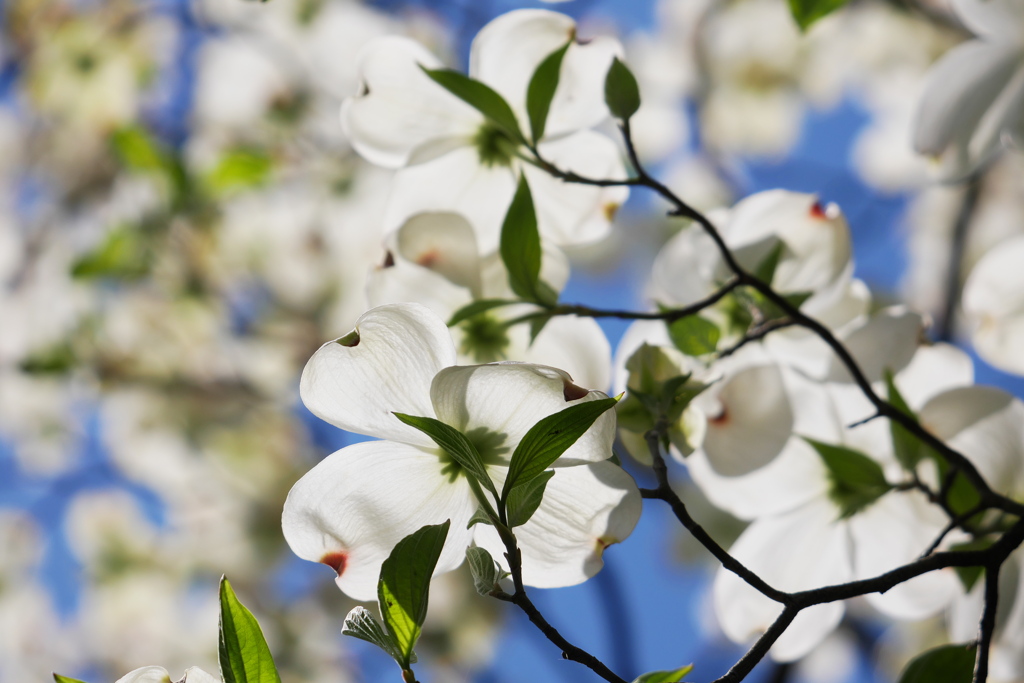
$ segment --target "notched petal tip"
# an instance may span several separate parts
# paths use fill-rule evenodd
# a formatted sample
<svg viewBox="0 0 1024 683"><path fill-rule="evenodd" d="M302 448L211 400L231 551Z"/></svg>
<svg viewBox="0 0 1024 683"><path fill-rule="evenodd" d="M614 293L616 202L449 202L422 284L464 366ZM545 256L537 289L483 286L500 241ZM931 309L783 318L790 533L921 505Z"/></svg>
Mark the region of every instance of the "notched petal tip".
<svg viewBox="0 0 1024 683"><path fill-rule="evenodd" d="M568 379L563 379L563 395L566 402L570 402L576 400L586 397L590 392L590 391L573 383Z"/></svg>
<svg viewBox="0 0 1024 683"><path fill-rule="evenodd" d="M331 552L326 554L319 559L320 563L330 567L334 570L340 578L346 569L348 556L344 553L340 552Z"/></svg>
<svg viewBox="0 0 1024 683"><path fill-rule="evenodd" d="M345 347L356 347L360 342L360 336L358 330L353 330L353 331L335 340L335 343Z"/></svg>

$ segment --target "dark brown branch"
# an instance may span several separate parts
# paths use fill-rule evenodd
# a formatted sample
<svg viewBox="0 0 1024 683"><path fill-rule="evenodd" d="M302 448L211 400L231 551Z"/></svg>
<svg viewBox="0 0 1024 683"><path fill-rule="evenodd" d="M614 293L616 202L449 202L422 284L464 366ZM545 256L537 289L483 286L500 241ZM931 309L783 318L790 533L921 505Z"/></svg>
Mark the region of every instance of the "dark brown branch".
<svg viewBox="0 0 1024 683"><path fill-rule="evenodd" d="M770 649L799 613L799 607L786 606L777 618L748 651L726 674L717 679L712 683L737 683L745 678L752 670L767 654Z"/></svg>
<svg viewBox="0 0 1024 683"><path fill-rule="evenodd" d="M985 683L988 675L990 653L995 627L999 593L998 585L999 579L1000 564L996 563L985 568L985 582L984 609L979 628L979 636L974 675L973 679L974 683Z"/></svg>

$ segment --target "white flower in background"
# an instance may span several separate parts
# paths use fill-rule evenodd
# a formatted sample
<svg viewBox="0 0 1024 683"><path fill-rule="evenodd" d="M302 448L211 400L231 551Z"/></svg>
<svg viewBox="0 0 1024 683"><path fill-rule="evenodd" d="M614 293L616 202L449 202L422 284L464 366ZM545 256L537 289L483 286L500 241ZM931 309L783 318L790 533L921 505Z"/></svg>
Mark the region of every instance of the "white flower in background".
<svg viewBox="0 0 1024 683"><path fill-rule="evenodd" d="M305 475L288 494L282 521L285 538L298 556L333 567L340 589L358 600L374 600L380 565L400 539L424 525L451 520L451 528L435 572L450 571L460 564L471 541L502 557L503 548L492 526L466 527L478 504L466 477L428 436L396 419L393 412L436 418L464 433L479 450L497 487L503 483L510 455L523 435L540 419L578 401L597 400L605 395L572 385L565 373L545 366L512 363L453 367L457 354L444 322L418 304L394 304L374 308L359 319L354 332L322 346L304 368L300 389L304 403L316 415L341 428L386 440L360 443L335 452ZM606 413L558 460L539 511L516 532L523 552L523 581L537 587L554 587L580 583L601 569L603 548L628 536L640 515L640 496L631 478L610 462L615 418Z"/></svg>
<svg viewBox="0 0 1024 683"><path fill-rule="evenodd" d="M497 248L501 224L517 185L517 176L523 172L530 183L542 235L559 245L596 241L607 233L613 212L628 196L627 188L598 188L565 183L518 159L519 145L468 105L429 78L420 68L439 68L440 62L417 42L392 36L369 44L360 60L361 92L343 103L341 115L343 126L357 152L375 164L404 169L397 174L385 228L396 228L412 215L425 211L455 211L464 215L477 230L481 253L490 253ZM519 10L500 16L484 27L472 42L469 75L491 86L508 101L525 132L529 130L525 109L526 88L537 65L552 52L572 41L563 61L559 86L551 105L545 136L539 143L540 152L559 167L600 178L625 178L625 171L618 148L611 140L588 129L608 116L603 100L603 82L612 58L621 54L621 47L615 39L601 37L586 41L577 41L572 19L546 10Z"/></svg>
<svg viewBox="0 0 1024 683"><path fill-rule="evenodd" d="M919 103L913 144L919 152L935 158L937 175L944 179L955 180L970 174L995 154L1001 144L1014 142L1019 144L1024 137L1024 5L1017 0L953 0L953 6L963 22L978 37L953 48L936 63L929 74L924 93Z"/></svg>
<svg viewBox="0 0 1024 683"><path fill-rule="evenodd" d="M770 584L783 590L803 590L876 576L920 557L948 522L943 512L918 492L889 492L852 514L844 514L829 473L818 454L804 441L794 441L784 454L763 470L733 480L695 475L702 488L721 507L743 518L754 520L729 550L733 555ZM880 464L889 482L896 483L906 478L889 447L889 425L882 419L850 429L841 429L854 414L859 419L871 413L863 396L853 397L853 388L836 396L833 386L809 385L808 401L796 405L796 414L805 417L822 404L830 406L836 436L829 440L861 451ZM970 384L973 375L968 356L951 346L922 347L914 359L894 380L913 411L922 409L922 422L930 426L925 401L952 387ZM741 643L766 629L782 609L730 573L720 569L715 585L715 604L720 623L728 637ZM922 619L946 607L955 598L958 580L950 569L915 578L881 594L868 594L865 599L880 612L897 619ZM780 661L794 660L813 650L838 624L844 612L844 603L831 603L803 611L772 649L772 657ZM791 504L780 507L778 497L784 497Z"/></svg>
<svg viewBox="0 0 1024 683"><path fill-rule="evenodd" d="M971 329L971 339L980 356L995 367L1017 374L1024 374L1024 269L1020 268L1024 260L1024 236L1017 236L999 244L978 261L964 285L962 299L963 309Z"/></svg>
<svg viewBox="0 0 1024 683"><path fill-rule="evenodd" d="M421 303L446 321L462 307L476 300L489 299L517 300L508 283L508 274L499 255L480 256L474 230L463 217L453 213L427 213L414 215L392 236L388 262L371 274L368 289L371 306L402 301ZM553 317L531 343L529 322L506 326L507 321L541 309L527 304L501 307L476 315L451 329L458 351L458 362L466 364L508 360L538 363L564 369L580 385L605 389L609 386L610 347L599 325L593 319L562 316ZM562 252L549 244L545 245L540 279L557 292L563 288L569 276L569 264Z"/></svg>
<svg viewBox="0 0 1024 683"><path fill-rule="evenodd" d="M156 666L146 666L130 672L116 682L119 683L173 683L170 675L166 669ZM184 676L175 683L219 683L219 679L196 667L191 667L185 671Z"/></svg>

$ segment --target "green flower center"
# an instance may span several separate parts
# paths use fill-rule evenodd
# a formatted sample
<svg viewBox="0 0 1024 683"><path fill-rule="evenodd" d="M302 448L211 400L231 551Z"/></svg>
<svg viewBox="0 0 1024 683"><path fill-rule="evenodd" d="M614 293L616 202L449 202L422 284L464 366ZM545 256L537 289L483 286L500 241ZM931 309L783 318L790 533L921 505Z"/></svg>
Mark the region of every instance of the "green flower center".
<svg viewBox="0 0 1024 683"><path fill-rule="evenodd" d="M477 150L480 162L484 167L505 166L510 166L517 150L517 143L503 131L492 123L487 122L480 127L473 139L473 145Z"/></svg>
<svg viewBox="0 0 1024 683"><path fill-rule="evenodd" d="M472 317L459 325L463 335L460 345L460 353L470 357L479 363L487 363L505 359L509 340L505 325L496 318L485 313Z"/></svg>

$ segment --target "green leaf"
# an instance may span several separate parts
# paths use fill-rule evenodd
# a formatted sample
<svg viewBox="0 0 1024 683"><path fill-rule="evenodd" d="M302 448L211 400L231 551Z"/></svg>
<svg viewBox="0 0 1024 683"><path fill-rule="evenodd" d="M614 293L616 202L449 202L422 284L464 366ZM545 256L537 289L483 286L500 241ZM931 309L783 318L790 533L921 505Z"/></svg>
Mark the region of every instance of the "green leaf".
<svg viewBox="0 0 1024 683"><path fill-rule="evenodd" d="M805 439L818 453L826 467L831 487L829 494L834 503L839 506L842 518L850 517L874 502L893 488L886 480L881 466L867 455L844 447L831 445L810 439Z"/></svg>
<svg viewBox="0 0 1024 683"><path fill-rule="evenodd" d="M150 271L153 255L149 241L139 226L126 225L113 230L97 248L78 259L72 267L71 273L73 277L81 279L110 278L125 280L135 280L145 276Z"/></svg>
<svg viewBox="0 0 1024 683"><path fill-rule="evenodd" d="M406 670L414 660L413 650L418 639L427 611L430 580L442 550L451 521L447 521L442 524L425 526L401 540L383 563L378 584L378 599L385 625L400 655L396 660Z"/></svg>
<svg viewBox="0 0 1024 683"><path fill-rule="evenodd" d="M977 644L954 644L931 649L911 660L901 673L899 683L972 683Z"/></svg>
<svg viewBox="0 0 1024 683"><path fill-rule="evenodd" d="M168 165L168 159L151 135L145 129L138 127L126 127L112 133L111 142L115 153L121 163L129 169L142 172L166 172Z"/></svg>
<svg viewBox="0 0 1024 683"><path fill-rule="evenodd" d="M530 322L530 335L529 340L531 345L533 344L537 337L543 330L553 316L551 315L544 315L533 318Z"/></svg>
<svg viewBox="0 0 1024 683"><path fill-rule="evenodd" d="M779 239L764 258L757 266L753 273L758 279L767 284L771 284L785 248L784 243Z"/></svg>
<svg viewBox="0 0 1024 683"><path fill-rule="evenodd" d="M789 4L792 15L801 29L805 31L816 21L846 5L847 0L789 0Z"/></svg>
<svg viewBox="0 0 1024 683"><path fill-rule="evenodd" d="M488 513L483 507L478 507L478 508L470 519L467 525L467 529L479 524L493 525L494 521Z"/></svg>
<svg viewBox="0 0 1024 683"><path fill-rule="evenodd" d="M222 577L220 585L220 617L219 662L224 683L280 683L280 678L272 656L261 629L256 619L248 609L240 603L226 577Z"/></svg>
<svg viewBox="0 0 1024 683"><path fill-rule="evenodd" d="M691 664L672 671L657 671L644 674L634 680L633 683L677 683L685 678L693 669L695 665Z"/></svg>
<svg viewBox="0 0 1024 683"><path fill-rule="evenodd" d="M560 69L565 54L572 42L569 42L546 57L537 68L532 76L527 90L526 105L530 124L532 140L536 143L543 137L550 106L560 79Z"/></svg>
<svg viewBox="0 0 1024 683"><path fill-rule="evenodd" d="M371 643L380 648L401 665L402 661L402 656L397 645L390 635L364 607L357 605L347 616L342 627L342 634L358 638Z"/></svg>
<svg viewBox="0 0 1024 683"><path fill-rule="evenodd" d="M605 80L605 101L612 115L620 120L628 120L639 108L641 101L637 81L627 66L616 57L610 67Z"/></svg>
<svg viewBox="0 0 1024 683"><path fill-rule="evenodd" d="M63 375L71 371L77 364L76 354L70 340L65 340L55 345L34 352L22 360L19 364L21 370L27 374L44 375Z"/></svg>
<svg viewBox="0 0 1024 683"><path fill-rule="evenodd" d="M983 566L972 566L970 567L954 567L955 570L964 587L965 592L970 592L973 587L984 572ZM989 548L993 543L992 539L981 538L965 543L952 546L950 551L966 551L985 550Z"/></svg>
<svg viewBox="0 0 1024 683"><path fill-rule="evenodd" d="M507 505L507 513L508 527L512 528L523 525L531 518L538 508L542 500L547 484L554 475L554 471L546 470L535 477L512 488L508 496Z"/></svg>
<svg viewBox="0 0 1024 683"><path fill-rule="evenodd" d="M485 299L473 301L457 310L451 317L447 323L448 327L453 327L466 320L495 308L519 303L513 300L499 299Z"/></svg>
<svg viewBox="0 0 1024 683"><path fill-rule="evenodd" d="M698 315L690 315L668 324L668 333L674 345L685 354L692 356L699 356L714 352L721 336L721 332L717 325Z"/></svg>
<svg viewBox="0 0 1024 683"><path fill-rule="evenodd" d="M254 188L264 185L268 179L274 166L272 159L260 150L241 148L228 151L221 159L217 165L206 177L207 184L216 193L222 195L233 191Z"/></svg>
<svg viewBox="0 0 1024 683"><path fill-rule="evenodd" d="M428 69L421 67L429 77L457 97L469 104L519 142L525 141L520 131L516 117L511 108L501 95L485 84L454 70L448 69Z"/></svg>
<svg viewBox="0 0 1024 683"><path fill-rule="evenodd" d="M413 427L426 434L460 466L475 479L485 486L488 490L496 495L496 491L483 463L483 459L474 445L465 435L452 427L434 418L412 416L401 413L393 413L396 417L406 424Z"/></svg>
<svg viewBox="0 0 1024 683"><path fill-rule="evenodd" d="M913 470L922 459L929 453L930 449L922 443L920 439L894 420L889 420L890 431L895 457L906 470ZM895 385L893 373L886 369L885 378L889 402L898 410L917 422L917 417L909 407Z"/></svg>
<svg viewBox="0 0 1024 683"><path fill-rule="evenodd" d="M56 683L86 683L80 680L68 677L55 673L53 673L53 677Z"/></svg>
<svg viewBox="0 0 1024 683"><path fill-rule="evenodd" d="M467 560L470 567L474 582L474 587L479 594L484 596L492 594L498 587L498 582L507 575L497 564L486 549L478 547L469 547L466 553Z"/></svg>
<svg viewBox="0 0 1024 683"><path fill-rule="evenodd" d="M502 500L506 500L511 490L537 476L552 464L587 431L600 416L618 402L614 397L575 404L544 418L531 427L517 446L511 458L508 473L502 493Z"/></svg>
<svg viewBox="0 0 1024 683"><path fill-rule="evenodd" d="M500 252L502 260L508 272L510 286L517 295L529 301L541 301L541 295L538 287L542 256L541 244L532 196L525 175L521 175L515 195L504 219L500 240Z"/></svg>

